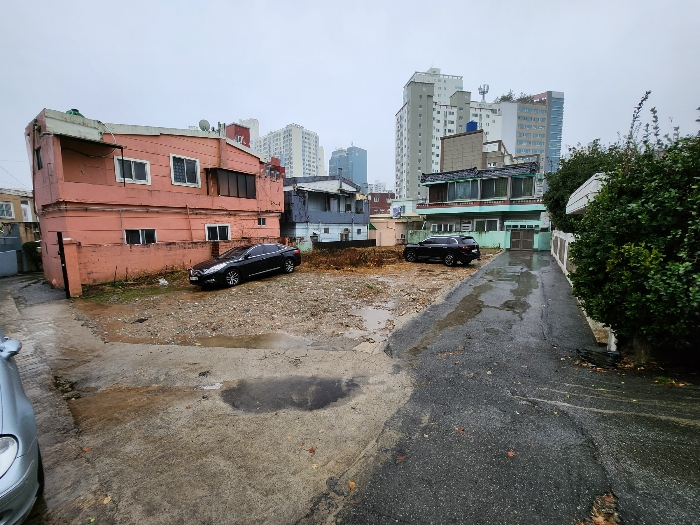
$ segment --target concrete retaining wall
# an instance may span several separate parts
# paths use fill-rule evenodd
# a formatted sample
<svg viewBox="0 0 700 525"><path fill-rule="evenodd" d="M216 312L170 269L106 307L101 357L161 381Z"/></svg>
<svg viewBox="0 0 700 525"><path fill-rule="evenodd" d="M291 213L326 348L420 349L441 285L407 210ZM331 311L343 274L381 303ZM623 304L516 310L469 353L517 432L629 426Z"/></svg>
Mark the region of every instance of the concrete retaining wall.
<svg viewBox="0 0 700 525"><path fill-rule="evenodd" d="M0 277L15 275L18 273L17 256L17 252L13 250L9 251L0 252Z"/></svg>

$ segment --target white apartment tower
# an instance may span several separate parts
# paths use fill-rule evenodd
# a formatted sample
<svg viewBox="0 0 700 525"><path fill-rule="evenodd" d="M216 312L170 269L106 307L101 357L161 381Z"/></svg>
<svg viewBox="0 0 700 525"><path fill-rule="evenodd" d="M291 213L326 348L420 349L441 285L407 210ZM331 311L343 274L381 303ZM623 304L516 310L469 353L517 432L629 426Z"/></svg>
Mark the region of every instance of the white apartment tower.
<svg viewBox="0 0 700 525"><path fill-rule="evenodd" d="M323 148L319 144L319 138L317 134L297 124L291 124L282 129L268 133L259 140L259 146L257 150L261 154L280 158L282 164L286 170L286 177L305 177L326 176Z"/></svg>
<svg viewBox="0 0 700 525"><path fill-rule="evenodd" d="M260 130L259 121L253 117L249 119L239 119L239 124L249 128L250 130L250 148L254 151L261 152Z"/></svg>
<svg viewBox="0 0 700 525"><path fill-rule="evenodd" d="M427 197L427 189L419 187L421 173L439 172L440 167L440 140L441 136L464 132L469 117L471 93L463 91L463 80L461 76L442 75L439 68L432 68L425 72L415 72L404 87L402 108L396 113L395 132L395 190L397 198L421 199Z"/></svg>

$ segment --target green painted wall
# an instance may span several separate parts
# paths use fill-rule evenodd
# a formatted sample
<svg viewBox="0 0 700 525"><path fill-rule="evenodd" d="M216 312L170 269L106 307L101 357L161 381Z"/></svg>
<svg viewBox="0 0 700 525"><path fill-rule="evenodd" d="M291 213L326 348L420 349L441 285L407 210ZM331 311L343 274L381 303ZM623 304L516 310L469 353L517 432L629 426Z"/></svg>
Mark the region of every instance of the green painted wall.
<svg viewBox="0 0 700 525"><path fill-rule="evenodd" d="M448 233L440 232L432 232L424 230L409 230L407 233L407 243L412 244L418 243L431 235L438 235L459 234L472 236L476 240L480 247L487 248L509 248L510 244L510 231L472 232L452 232ZM551 232L538 232L535 233L533 248L537 251L549 251L551 244Z"/></svg>

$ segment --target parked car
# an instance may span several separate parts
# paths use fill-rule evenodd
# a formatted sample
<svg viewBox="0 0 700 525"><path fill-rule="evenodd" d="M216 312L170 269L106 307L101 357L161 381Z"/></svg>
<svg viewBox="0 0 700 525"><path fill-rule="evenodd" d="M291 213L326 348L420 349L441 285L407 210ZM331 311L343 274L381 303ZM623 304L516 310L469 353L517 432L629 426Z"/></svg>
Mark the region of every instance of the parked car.
<svg viewBox="0 0 700 525"><path fill-rule="evenodd" d="M478 244L472 236L452 235L454 236L432 236L416 244L409 244L405 246L403 253L404 259L409 262L415 262L419 260L436 260L443 261L446 266L453 266L459 262L469 264L472 260L480 258L480 252Z"/></svg>
<svg viewBox="0 0 700 525"><path fill-rule="evenodd" d="M301 256L298 248L277 244L270 243L241 246L233 248L216 257L193 266L189 271L189 280L191 284L200 286L213 285L221 285L234 286L238 284L244 279L277 271L292 273L297 265L301 265Z"/></svg>
<svg viewBox="0 0 700 525"><path fill-rule="evenodd" d="M20 341L7 339L0 331L0 399L0 524L18 524L24 521L30 512L36 500L43 491L44 478L34 413L31 403L25 394L14 357L20 350L22 346Z"/></svg>

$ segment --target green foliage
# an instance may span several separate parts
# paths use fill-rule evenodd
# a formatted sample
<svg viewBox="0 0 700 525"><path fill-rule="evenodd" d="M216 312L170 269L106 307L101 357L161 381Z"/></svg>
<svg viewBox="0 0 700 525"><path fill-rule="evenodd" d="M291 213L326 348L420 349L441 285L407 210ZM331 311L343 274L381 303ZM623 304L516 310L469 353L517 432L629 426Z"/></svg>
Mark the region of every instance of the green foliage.
<svg viewBox="0 0 700 525"><path fill-rule="evenodd" d="M608 180L576 226L577 241L571 245L570 255L578 268L571 275L575 295L581 299L588 314L594 319L610 326L620 335L632 338L639 336L648 341L670 341L689 344L700 339L700 137L681 138L670 145L663 144L655 132L640 144L630 140L623 150L618 146L614 153L618 160L617 170L604 167L596 170L608 172Z"/></svg>
<svg viewBox="0 0 700 525"><path fill-rule="evenodd" d="M587 147L578 146L569 148L567 157L560 160L559 171L545 174L549 190L544 194L543 200L555 228L567 232L575 233L578 217L566 214L566 205L572 193L587 180L596 173L609 173L613 171L620 165L624 148L620 144L604 145L597 139Z"/></svg>
<svg viewBox="0 0 700 525"><path fill-rule="evenodd" d="M493 103L509 102L534 103L534 98L532 95L521 92L520 95L516 96L512 89L509 92L498 97L497 96Z"/></svg>
<svg viewBox="0 0 700 525"><path fill-rule="evenodd" d="M26 255L29 260L34 264L37 270L42 270L42 262L41 253L38 251L39 243L35 241L29 241L22 244L22 250Z"/></svg>

